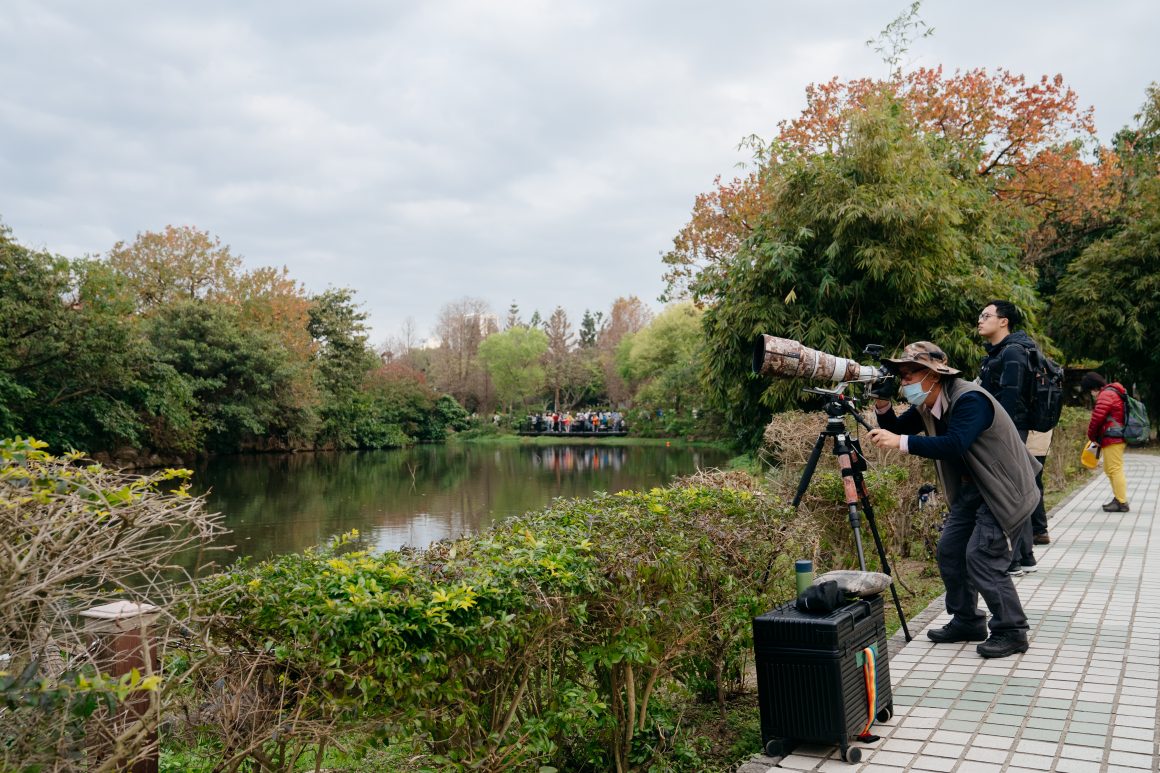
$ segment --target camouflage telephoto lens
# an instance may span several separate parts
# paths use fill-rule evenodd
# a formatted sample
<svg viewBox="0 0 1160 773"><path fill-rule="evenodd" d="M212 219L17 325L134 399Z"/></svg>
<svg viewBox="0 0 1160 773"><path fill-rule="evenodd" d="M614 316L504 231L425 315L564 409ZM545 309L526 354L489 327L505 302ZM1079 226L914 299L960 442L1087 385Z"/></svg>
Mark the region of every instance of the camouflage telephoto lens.
<svg viewBox="0 0 1160 773"><path fill-rule="evenodd" d="M753 351L753 371L763 376L777 376L791 378L802 378L815 381L842 382L858 382L873 381L879 377L879 371L875 367L863 365L851 360L806 347L798 341L761 334L755 341Z"/></svg>

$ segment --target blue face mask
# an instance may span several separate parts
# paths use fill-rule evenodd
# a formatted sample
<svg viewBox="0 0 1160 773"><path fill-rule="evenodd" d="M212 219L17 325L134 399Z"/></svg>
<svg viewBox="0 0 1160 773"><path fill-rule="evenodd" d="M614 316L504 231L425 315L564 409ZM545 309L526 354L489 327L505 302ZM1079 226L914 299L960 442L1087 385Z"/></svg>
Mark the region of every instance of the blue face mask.
<svg viewBox="0 0 1160 773"><path fill-rule="evenodd" d="M900 386L900 393L905 400L910 404L917 407L922 405L926 400L929 395L931 390L922 390L925 377L921 380L910 384Z"/></svg>

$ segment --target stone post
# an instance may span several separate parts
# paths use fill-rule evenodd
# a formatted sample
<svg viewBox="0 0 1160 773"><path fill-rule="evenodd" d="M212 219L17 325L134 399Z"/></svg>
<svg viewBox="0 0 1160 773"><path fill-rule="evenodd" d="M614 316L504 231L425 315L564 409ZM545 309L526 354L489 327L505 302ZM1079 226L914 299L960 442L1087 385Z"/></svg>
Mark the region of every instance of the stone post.
<svg viewBox="0 0 1160 773"><path fill-rule="evenodd" d="M156 672L159 666L155 643L149 629L161 610L153 605L119 601L87 609L79 615L85 620L86 638L93 642L92 650L96 666L103 675L114 677L123 676L135 668L143 675ZM149 711L151 700L148 694L141 693L130 696L121 706L114 722L114 728L123 728L136 721ZM159 756L156 744L157 732L153 728L144 739L153 748L147 758L138 760L126 769L131 773L158 773Z"/></svg>

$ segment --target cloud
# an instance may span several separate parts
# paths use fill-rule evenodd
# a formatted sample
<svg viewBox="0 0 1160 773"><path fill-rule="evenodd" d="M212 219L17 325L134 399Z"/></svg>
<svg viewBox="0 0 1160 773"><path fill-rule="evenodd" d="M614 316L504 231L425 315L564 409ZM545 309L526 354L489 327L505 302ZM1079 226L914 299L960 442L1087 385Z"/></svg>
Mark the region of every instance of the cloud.
<svg viewBox="0 0 1160 773"><path fill-rule="evenodd" d="M284 265L312 291L335 285L355 288L381 340L411 316L425 333L443 304L466 295L482 297L501 315L513 298L527 314L563 306L576 321L584 309L607 309L615 297L635 294L652 303L661 290L659 255L688 216L694 197L747 157L737 142L747 134L773 135L777 122L801 111L806 84L832 77L882 76L886 67L865 45L898 9L851 0L806 4L737 0L722 3L585 1L234 3L221 0L189 5L11 0L0 35L0 175L0 215L21 241L71 255L104 252L116 241L172 223L196 225L217 235L251 265ZM1120 22L1094 24L1089 3L1003 4L990 0L972 5L930 3L922 12L937 34L914 44L911 58L919 64L1007 66L1033 75L1061 72L1096 109L1104 135L1130 120L1157 68L1157 16L1147 3L1125 0L1101 6L1100 15Z"/></svg>

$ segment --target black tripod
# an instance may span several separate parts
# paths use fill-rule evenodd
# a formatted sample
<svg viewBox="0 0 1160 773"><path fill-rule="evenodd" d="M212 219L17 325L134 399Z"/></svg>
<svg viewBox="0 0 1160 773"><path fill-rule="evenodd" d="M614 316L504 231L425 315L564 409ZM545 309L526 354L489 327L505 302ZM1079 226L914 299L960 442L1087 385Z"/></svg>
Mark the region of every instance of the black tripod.
<svg viewBox="0 0 1160 773"><path fill-rule="evenodd" d="M884 574L892 574L877 526L862 474L866 467L858 441L849 436L843 416L850 415L867 430L873 429L857 412L851 399L839 392L807 388L807 391L824 395L829 398L824 410L829 418L824 429L820 433L805 467L793 502L794 508L798 506L807 489L827 439L833 440L833 453L837 458L843 480L850 525L853 530L860 570L866 571L860 525L858 505L860 501L872 534ZM890 589L906 641L912 640L895 586L891 582Z"/></svg>

